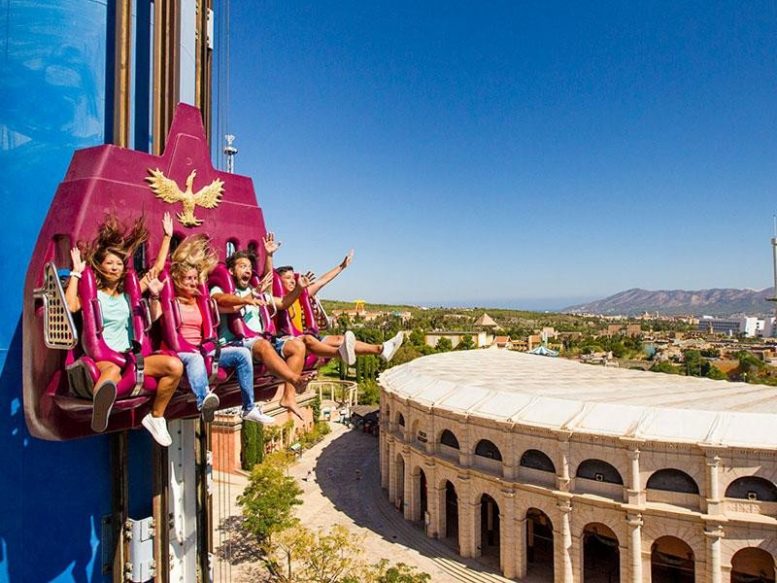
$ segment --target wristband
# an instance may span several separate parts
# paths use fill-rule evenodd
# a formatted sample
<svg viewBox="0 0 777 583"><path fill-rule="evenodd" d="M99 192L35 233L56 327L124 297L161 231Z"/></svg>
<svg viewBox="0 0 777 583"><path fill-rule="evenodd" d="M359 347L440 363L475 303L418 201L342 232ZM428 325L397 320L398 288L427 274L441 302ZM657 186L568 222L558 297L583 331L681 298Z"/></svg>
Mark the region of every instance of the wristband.
<svg viewBox="0 0 777 583"><path fill-rule="evenodd" d="M71 271L70 273L70 277L74 277L78 279L81 279L82 275L82 273L80 272Z"/></svg>

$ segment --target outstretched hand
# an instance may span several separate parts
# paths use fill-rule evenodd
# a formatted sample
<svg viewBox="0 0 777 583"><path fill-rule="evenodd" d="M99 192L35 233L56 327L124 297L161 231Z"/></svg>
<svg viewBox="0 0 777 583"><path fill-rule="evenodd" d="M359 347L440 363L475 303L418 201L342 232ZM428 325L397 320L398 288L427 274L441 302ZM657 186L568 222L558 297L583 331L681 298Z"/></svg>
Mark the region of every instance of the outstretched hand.
<svg viewBox="0 0 777 583"><path fill-rule="evenodd" d="M167 282L167 278L161 281L158 278L156 274L151 278L150 277L147 283L149 292L154 296L158 296L161 292Z"/></svg>
<svg viewBox="0 0 777 583"><path fill-rule="evenodd" d="M275 236L273 232L268 232L263 239L265 250L268 255L273 255L280 247L282 245L281 241L275 239Z"/></svg>
<svg viewBox="0 0 777 583"><path fill-rule="evenodd" d="M273 281L273 273L269 271L262 279L258 287L259 291L263 293L270 291Z"/></svg>
<svg viewBox="0 0 777 583"><path fill-rule="evenodd" d="M73 247L70 252L72 263L72 271L79 274L83 272L87 264L82 259L80 251L77 247Z"/></svg>
<svg viewBox="0 0 777 583"><path fill-rule="evenodd" d="M347 268L351 263L353 259L354 254L354 250L352 249L351 249L340 264L340 268L343 270Z"/></svg>
<svg viewBox="0 0 777 583"><path fill-rule="evenodd" d="M298 278L297 283L302 289L305 289L311 285L315 281L316 277L314 273L309 271L304 274L300 274Z"/></svg>
<svg viewBox="0 0 777 583"><path fill-rule="evenodd" d="M167 237L173 237L173 221L171 216L169 212L165 212L163 216L162 223L164 235Z"/></svg>

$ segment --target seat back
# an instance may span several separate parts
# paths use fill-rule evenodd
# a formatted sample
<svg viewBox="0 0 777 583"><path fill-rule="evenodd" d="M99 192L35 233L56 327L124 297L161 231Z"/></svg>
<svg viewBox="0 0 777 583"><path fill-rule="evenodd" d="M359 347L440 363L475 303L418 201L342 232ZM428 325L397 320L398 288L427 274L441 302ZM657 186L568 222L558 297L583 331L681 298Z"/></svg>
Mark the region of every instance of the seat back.
<svg viewBox="0 0 777 583"><path fill-rule="evenodd" d="M86 267L78 284L78 293L81 304L81 340L84 353L96 362L111 362L123 368L127 363L127 356L110 348L106 343L103 336L103 317L99 302L96 278L92 268ZM147 305L142 297L139 281L136 272L132 269L128 269L124 280L124 292L128 298L131 314L134 348L146 356L152 352L150 341L146 333L150 324Z"/></svg>
<svg viewBox="0 0 777 583"><path fill-rule="evenodd" d="M313 306L312 301L307 289L303 289L298 300L302 310L302 320L303 324L302 329L297 328L294 323L287 310L279 310L275 317L276 326L278 331L278 335L300 336L305 334L318 335L319 331ZM273 276L273 294L278 297L282 297L287 293L280 277L276 271ZM295 281L299 279L299 273L294 273Z"/></svg>

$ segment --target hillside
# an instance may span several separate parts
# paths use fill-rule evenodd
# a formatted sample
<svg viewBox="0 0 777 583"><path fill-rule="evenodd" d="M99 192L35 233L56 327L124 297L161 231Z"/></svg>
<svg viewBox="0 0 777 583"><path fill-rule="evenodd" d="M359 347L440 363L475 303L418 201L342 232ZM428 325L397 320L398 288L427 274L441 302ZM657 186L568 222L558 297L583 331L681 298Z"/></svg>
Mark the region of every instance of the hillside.
<svg viewBox="0 0 777 583"><path fill-rule="evenodd" d="M681 314L694 315L729 316L746 314L751 315L765 315L773 313L775 307L766 299L774 296L773 287L758 291L745 289L710 289L690 291L682 290L661 290L653 291L635 288L620 292L600 300L567 307L561 312L572 313L586 313L608 315L638 315L647 312L652 314L657 312L663 315L677 315Z"/></svg>

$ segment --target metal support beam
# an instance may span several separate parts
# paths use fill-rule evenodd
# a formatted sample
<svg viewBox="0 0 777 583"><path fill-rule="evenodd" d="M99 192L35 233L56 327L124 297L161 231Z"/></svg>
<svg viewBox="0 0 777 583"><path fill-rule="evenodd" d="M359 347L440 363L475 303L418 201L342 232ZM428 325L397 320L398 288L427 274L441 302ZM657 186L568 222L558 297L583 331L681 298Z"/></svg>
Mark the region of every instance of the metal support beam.
<svg viewBox="0 0 777 583"><path fill-rule="evenodd" d="M131 80L131 67L132 25L131 0L115 0L114 57L113 121L113 143L126 148L129 144Z"/></svg>
<svg viewBox="0 0 777 583"><path fill-rule="evenodd" d="M153 153L159 155L164 149L166 137L171 124L175 107L179 100L180 61L178 52L180 40L180 23L177 0L154 0L154 75L153 108Z"/></svg>
<svg viewBox="0 0 777 583"><path fill-rule="evenodd" d="M169 562L169 513L168 509L169 489L168 464L168 450L153 442L152 462L153 466L152 473L153 478L152 507L155 526L154 549L154 558L156 565L155 583L168 583L170 567Z"/></svg>
<svg viewBox="0 0 777 583"><path fill-rule="evenodd" d="M114 433L110 435L111 444L112 502L112 514L111 521L112 541L114 545L113 558L112 579L114 583L124 583L124 567L128 554L127 543L124 533L124 526L128 516L128 503L129 493L128 478L128 436L126 430L119 433Z"/></svg>

